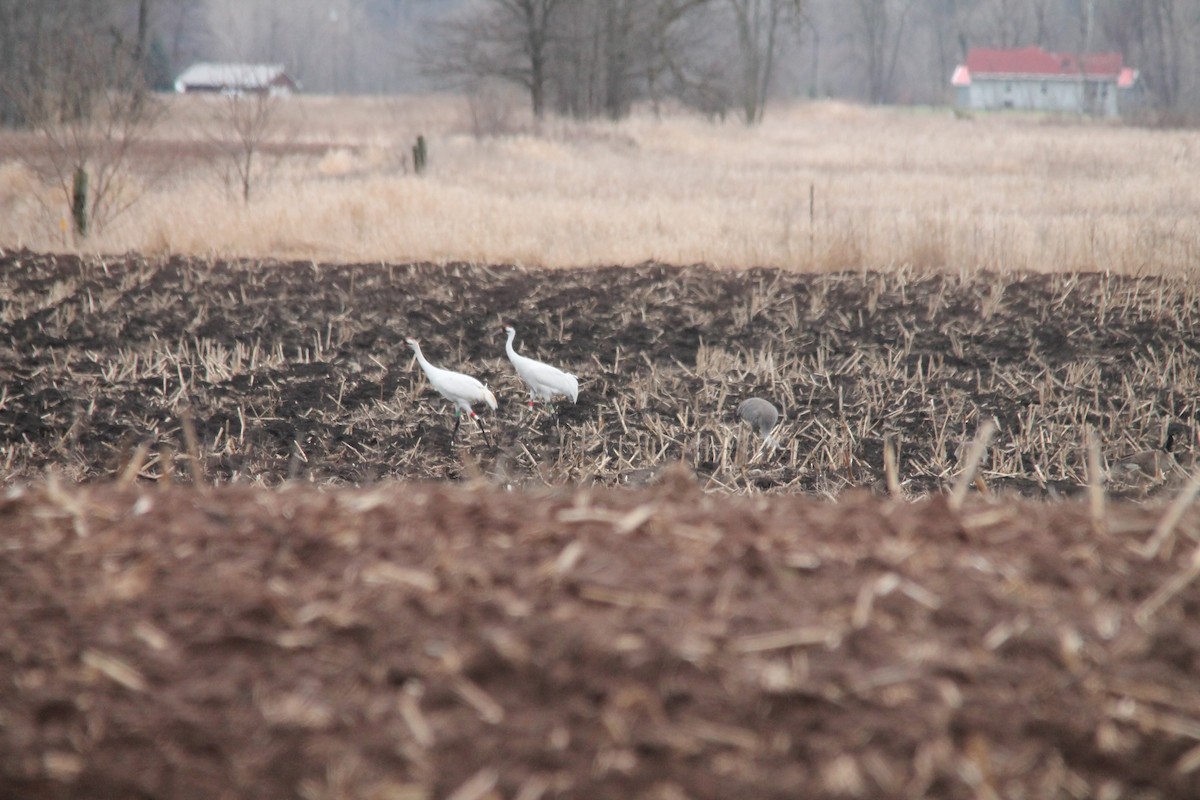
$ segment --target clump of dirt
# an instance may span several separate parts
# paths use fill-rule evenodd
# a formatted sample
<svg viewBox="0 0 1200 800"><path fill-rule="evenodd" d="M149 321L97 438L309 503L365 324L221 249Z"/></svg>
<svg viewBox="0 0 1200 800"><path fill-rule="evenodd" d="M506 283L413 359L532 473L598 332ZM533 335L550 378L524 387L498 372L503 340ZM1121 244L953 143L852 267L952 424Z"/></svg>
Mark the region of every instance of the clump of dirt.
<svg viewBox="0 0 1200 800"><path fill-rule="evenodd" d="M481 481L461 485L393 484L355 490L226 488L209 491L45 484L9 491L0 506L0 797L345 798L1113 797L1191 798L1200 795L1196 721L1200 716L1200 596L1193 579L1200 513L1189 512L1153 558L1140 552L1160 517L1149 505L1110 504L1105 535L1096 534L1083 505L971 501L955 512L941 496L910 504L853 493L834 505L803 497L753 498L707 493L680 467L651 488L505 491Z"/></svg>
<svg viewBox="0 0 1200 800"><path fill-rule="evenodd" d="M853 273L818 275L657 265L552 271L459 264L364 265L59 256L13 251L0 254L0 464L4 480L41 475L49 467L79 481L117 474L141 442L150 447L142 479L187 478L189 463L180 421L188 408L195 422L200 473L208 482L362 484L381 479L458 479L480 473L508 485L637 483L670 460L683 458L716 489L837 494L849 488L880 485L885 439L897 442L904 491L918 495L943 489L983 420L993 419L999 429L981 474L990 488L1049 497L1073 493L1087 481L1082 447L1087 428L1095 430L1107 461L1159 444L1169 421L1193 424L1199 392L1200 294L1194 281L1088 275ZM402 342L409 334L421 339L431 362L477 375L497 391L501 410L483 415L492 439L471 428L452 441L450 407L426 386ZM582 379L579 403L526 411L524 390L504 356L502 327L514 323L520 351L573 371ZM740 400L757 393L784 409L779 449L766 449L732 414ZM1111 489L1139 494L1161 490L1166 480Z"/></svg>

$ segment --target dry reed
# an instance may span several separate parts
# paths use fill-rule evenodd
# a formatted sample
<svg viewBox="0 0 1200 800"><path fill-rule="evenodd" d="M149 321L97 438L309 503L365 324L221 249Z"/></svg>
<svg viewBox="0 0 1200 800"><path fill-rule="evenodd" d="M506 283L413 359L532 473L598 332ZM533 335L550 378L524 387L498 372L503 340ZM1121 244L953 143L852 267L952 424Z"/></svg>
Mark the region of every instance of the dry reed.
<svg viewBox="0 0 1200 800"><path fill-rule="evenodd" d="M213 98L170 97L168 118L141 151L142 202L84 245L90 251L293 257L340 261L465 261L550 266L640 263L646 259L734 267L769 266L807 270L914 267L959 270L1096 270L1135 274L1180 272L1192 268L1198 256L1200 187L1182 165L1199 142L1195 131L1159 131L1024 115L1003 115L956 119L948 110L872 109L827 102L776 108L757 129L672 112L658 117L642 110L623 122L531 121L491 138L473 135L465 101L450 97L379 99L295 97L282 107L278 138L268 146L255 198L247 207L224 185L216 155ZM56 197L16 155L22 145L0 140L0 243L42 250L67 250ZM419 178L408 168L408 149L419 132L430 142L429 169ZM36 151L25 139L25 162L36 162ZM159 181L164 161L171 165L170 181Z"/></svg>

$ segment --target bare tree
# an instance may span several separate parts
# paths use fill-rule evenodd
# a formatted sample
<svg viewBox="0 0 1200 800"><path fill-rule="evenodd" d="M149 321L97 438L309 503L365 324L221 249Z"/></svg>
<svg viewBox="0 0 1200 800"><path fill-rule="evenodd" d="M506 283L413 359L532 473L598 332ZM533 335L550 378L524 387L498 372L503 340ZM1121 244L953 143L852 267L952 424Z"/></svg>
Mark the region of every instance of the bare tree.
<svg viewBox="0 0 1200 800"><path fill-rule="evenodd" d="M259 62L282 63L309 90L320 93L360 92L383 93L415 89L422 83L420 72L428 63L413 54L419 43L428 41L436 21L458 13L465 5L464 0L245 0L155 0L175 5L162 23L163 39L170 44L173 61L183 67L180 58L200 56L206 61Z"/></svg>
<svg viewBox="0 0 1200 800"><path fill-rule="evenodd" d="M603 30L604 51L603 68L603 106L610 119L617 119L626 115L633 100L634 90L631 86L633 75L642 67L635 55L646 51L638 34L645 29L640 24L638 10L648 16L654 15L653 3L638 3L633 0L611 0L605 7Z"/></svg>
<svg viewBox="0 0 1200 800"><path fill-rule="evenodd" d="M162 108L147 91L138 36L129 44L105 4L63 1L39 16L26 17L32 42L28 60L3 76L6 106L15 110L15 117L38 134L40 146L23 154L27 163L60 190L78 239L102 228L139 199L129 169L133 151L155 122Z"/></svg>
<svg viewBox="0 0 1200 800"><path fill-rule="evenodd" d="M557 17L547 69L556 108L578 116L605 115L616 120L626 115L635 101L646 96L655 101L674 96L709 113L722 114L731 103L739 106L748 125L761 121L786 32L799 30L804 4L803 0L572 0Z"/></svg>
<svg viewBox="0 0 1200 800"><path fill-rule="evenodd" d="M970 23L975 7L975 0L931 0L927 6L925 12L932 49L928 62L934 71L931 83L935 88L933 97L943 99L949 77L956 66L964 61L970 46L971 32Z"/></svg>
<svg viewBox="0 0 1200 800"><path fill-rule="evenodd" d="M630 65L622 63L615 72L609 73L609 52L623 48L628 19L635 9L627 0L572 0L556 18L547 59L547 92L550 106L557 111L579 117L589 117L602 114L608 92L621 93L624 87L620 84Z"/></svg>
<svg viewBox="0 0 1200 800"><path fill-rule="evenodd" d="M604 115L616 120L626 115L636 101L647 97L657 100L670 95L693 98L713 93L713 63L703 51L713 35L704 25L715 21L698 12L727 0L481 0L439 26L440 35L422 51L427 73L451 77L461 85L472 86L487 78L501 78L522 87L529 94L535 118L550 109L580 117Z"/></svg>
<svg viewBox="0 0 1200 800"><path fill-rule="evenodd" d="M23 0L0 0L0 123L23 126L26 100L53 89L50 82L58 65L73 58L76 47L91 47L98 43L109 51L85 56L104 69L100 72L110 84L117 79L125 83L119 88L142 92L164 87L171 70L167 52L156 26L162 11L184 6L193 0L48 0L42 3ZM108 62L122 61L119 70Z"/></svg>
<svg viewBox="0 0 1200 800"><path fill-rule="evenodd" d="M638 93L656 3L636 0L575 0L564 7L556 22L548 72L554 95L553 103L561 111L580 117L603 115L616 119L625 116Z"/></svg>
<svg viewBox="0 0 1200 800"><path fill-rule="evenodd" d="M17 95L29 81L28 73L33 67L32 59L33 17L38 10L33 4L19 0L0 0L0 125L19 125L23 123L22 109L23 103L19 102Z"/></svg>
<svg viewBox="0 0 1200 800"><path fill-rule="evenodd" d="M60 0L56 2L32 3L27 0L0 0L0 97L0 103L5 109L5 122L16 125L25 125L44 115L51 102L50 94L56 91L62 82L54 83L57 74L76 57L74 39L82 36L94 42L99 31L103 31L113 25L113 3L100 0L90 4L84 0Z"/></svg>
<svg viewBox="0 0 1200 800"><path fill-rule="evenodd" d="M187 0L165 0L160 6L160 11L153 22L157 24L156 33L161 39L167 66L167 72L172 76L180 71L202 51L209 37L209 31L203 18L203 7Z"/></svg>
<svg viewBox="0 0 1200 800"><path fill-rule="evenodd" d="M571 0L557 17L553 32L548 71L553 106L563 112L582 117L604 115L614 120L626 116L635 102L646 97L655 98L668 86L661 81L671 68L687 61L691 55L685 51L697 44L679 35L685 18L706 5L714 5L713 0Z"/></svg>
<svg viewBox="0 0 1200 800"><path fill-rule="evenodd" d="M762 120L778 54L782 26L789 23L797 31L803 19L804 0L726 0L734 17L741 67L739 94L744 121L748 124L756 124Z"/></svg>
<svg viewBox="0 0 1200 800"><path fill-rule="evenodd" d="M1032 8L1029 0L986 0L983 10L987 28L991 32L990 43L992 47L1010 48L1031 44Z"/></svg>
<svg viewBox="0 0 1200 800"><path fill-rule="evenodd" d="M1144 83L1153 105L1160 112L1173 112L1178 108L1184 95L1187 71L1187 55L1194 47L1200 22L1200 5L1192 0L1103 0L1098 9L1099 24L1109 40L1131 60L1139 66Z"/></svg>
<svg viewBox="0 0 1200 800"><path fill-rule="evenodd" d="M522 86L529 94L532 111L536 119L543 118L546 108L548 62L556 14L562 10L569 0L480 0L461 14L440 24L436 46L423 48L423 60L428 74L459 79L473 80L489 77L499 77Z"/></svg>
<svg viewBox="0 0 1200 800"><path fill-rule="evenodd" d="M873 103L883 103L892 100L898 60L904 46L906 25L916 0L852 0L853 11L852 20L855 25L859 55L865 65L868 99Z"/></svg>
<svg viewBox="0 0 1200 800"><path fill-rule="evenodd" d="M657 105L664 98L674 98L711 116L723 116L734 103L734 93L728 79L727 57L714 25L712 12L718 0L661 0L656 4L655 15L650 25L645 70L647 96Z"/></svg>
<svg viewBox="0 0 1200 800"><path fill-rule="evenodd" d="M268 165L265 159L266 149L271 139L282 132L281 108L284 98L268 91L234 92L215 99L214 114L214 127L208 136L219 154L226 186L235 187L243 203L249 204L253 190L266 174Z"/></svg>
<svg viewBox="0 0 1200 800"><path fill-rule="evenodd" d="M1056 0L1029 0L1031 9L1031 15L1034 27L1034 31L1031 43L1045 47L1050 45L1055 23L1056 11L1062 9Z"/></svg>

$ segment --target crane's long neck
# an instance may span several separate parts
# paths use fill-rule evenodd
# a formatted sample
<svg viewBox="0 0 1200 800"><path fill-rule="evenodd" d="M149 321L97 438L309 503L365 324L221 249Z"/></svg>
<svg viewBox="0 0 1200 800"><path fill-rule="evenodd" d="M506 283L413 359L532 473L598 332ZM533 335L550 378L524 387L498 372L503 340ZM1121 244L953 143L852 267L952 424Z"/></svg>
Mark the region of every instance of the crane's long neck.
<svg viewBox="0 0 1200 800"><path fill-rule="evenodd" d="M412 346L415 356L421 368L427 372L432 366L424 357L419 345L415 342L410 346Z"/></svg>
<svg viewBox="0 0 1200 800"><path fill-rule="evenodd" d="M509 331L507 335L506 350L511 360L517 357L513 344L516 335L515 329Z"/></svg>

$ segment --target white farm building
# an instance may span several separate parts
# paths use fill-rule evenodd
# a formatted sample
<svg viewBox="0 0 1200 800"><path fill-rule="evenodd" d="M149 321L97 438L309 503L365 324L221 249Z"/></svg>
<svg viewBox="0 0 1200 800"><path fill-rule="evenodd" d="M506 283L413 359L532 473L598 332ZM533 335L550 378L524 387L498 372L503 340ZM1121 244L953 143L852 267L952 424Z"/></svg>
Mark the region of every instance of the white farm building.
<svg viewBox="0 0 1200 800"><path fill-rule="evenodd" d="M1136 88L1138 72L1125 66L1121 53L1062 54L1049 52L1033 46L1017 49L972 48L968 53L965 62L957 67L951 79L957 108L970 110L1020 109L1117 117Z"/></svg>
<svg viewBox="0 0 1200 800"><path fill-rule="evenodd" d="M175 90L179 93L192 93L201 92L231 94L261 93L274 95L291 93L299 89L298 83L286 74L283 65L238 63L210 63L204 62L192 65L179 75L175 82Z"/></svg>

